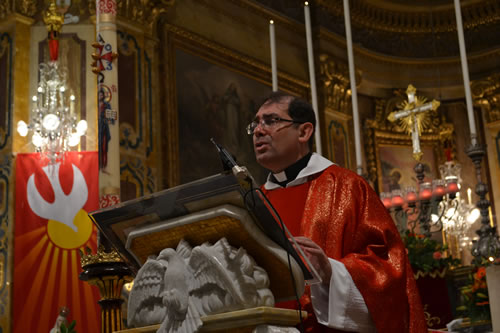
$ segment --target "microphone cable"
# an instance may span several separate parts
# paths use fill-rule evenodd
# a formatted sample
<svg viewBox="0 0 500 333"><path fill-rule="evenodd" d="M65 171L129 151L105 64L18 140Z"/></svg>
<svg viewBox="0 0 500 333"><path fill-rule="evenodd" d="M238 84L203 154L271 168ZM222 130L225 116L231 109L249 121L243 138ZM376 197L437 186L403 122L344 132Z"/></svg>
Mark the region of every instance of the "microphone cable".
<svg viewBox="0 0 500 333"><path fill-rule="evenodd" d="M276 210L267 197L260 188L255 188L252 186L251 190L246 191L244 195L244 203L248 210L253 210L249 206L247 202L247 197L250 192L253 192L251 197L255 207L254 191L258 192L264 198L266 203L271 210L273 214L277 219L280 225L282 232L283 237L285 244L288 239L285 231L285 227L283 222L280 216ZM303 333L304 332L304 328L302 316L302 306L297 291L295 278L292 271L290 254L289 251L286 251L287 255L288 265L290 275L292 282L292 286L294 290L295 298L298 305L299 317L300 322L300 326L299 330Z"/></svg>

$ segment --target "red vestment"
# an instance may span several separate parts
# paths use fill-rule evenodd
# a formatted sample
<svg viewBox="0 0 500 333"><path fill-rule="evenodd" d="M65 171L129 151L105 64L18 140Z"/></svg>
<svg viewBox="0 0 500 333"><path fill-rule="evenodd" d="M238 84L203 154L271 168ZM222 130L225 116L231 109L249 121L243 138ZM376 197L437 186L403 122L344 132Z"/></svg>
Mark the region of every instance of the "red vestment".
<svg viewBox="0 0 500 333"><path fill-rule="evenodd" d="M333 164L322 172L309 177L309 182L295 187L264 191L294 236L305 236L317 243L325 252L328 257L343 263L363 297L378 333L427 332L425 317L416 285L403 243L392 219L374 191L363 179L352 172ZM319 324L311 315L305 324L307 332L336 332ZM313 311L309 291L300 299L304 309L311 314ZM290 214L289 209L297 213L302 206L304 213ZM289 191L295 191L291 196L287 195ZM306 195L305 201L301 198Z"/></svg>

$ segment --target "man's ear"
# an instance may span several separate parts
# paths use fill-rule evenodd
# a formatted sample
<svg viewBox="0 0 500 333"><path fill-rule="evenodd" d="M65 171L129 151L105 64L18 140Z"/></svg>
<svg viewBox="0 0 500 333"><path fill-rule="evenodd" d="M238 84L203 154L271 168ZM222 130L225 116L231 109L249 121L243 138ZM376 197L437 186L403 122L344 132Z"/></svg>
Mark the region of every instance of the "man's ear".
<svg viewBox="0 0 500 333"><path fill-rule="evenodd" d="M313 132L314 128L312 124L313 123L307 122L305 123L300 125L299 132L299 142L303 143L307 143L309 140Z"/></svg>

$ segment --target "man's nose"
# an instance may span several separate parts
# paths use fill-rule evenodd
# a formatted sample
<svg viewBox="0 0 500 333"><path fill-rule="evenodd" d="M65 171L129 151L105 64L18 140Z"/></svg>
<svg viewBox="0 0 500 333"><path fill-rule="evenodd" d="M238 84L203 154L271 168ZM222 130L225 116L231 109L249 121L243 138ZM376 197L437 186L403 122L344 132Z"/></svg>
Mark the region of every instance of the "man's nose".
<svg viewBox="0 0 500 333"><path fill-rule="evenodd" d="M259 122L257 126L255 127L254 132L254 136L259 137L265 135L265 130L262 124L262 123Z"/></svg>

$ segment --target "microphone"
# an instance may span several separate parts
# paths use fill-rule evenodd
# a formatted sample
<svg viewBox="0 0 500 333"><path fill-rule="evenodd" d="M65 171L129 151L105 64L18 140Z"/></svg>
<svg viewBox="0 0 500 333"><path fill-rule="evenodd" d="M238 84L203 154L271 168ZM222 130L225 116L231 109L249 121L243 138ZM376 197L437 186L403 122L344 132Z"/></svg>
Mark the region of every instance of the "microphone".
<svg viewBox="0 0 500 333"><path fill-rule="evenodd" d="M237 164L232 155L223 147L219 144L215 142L214 138L210 138L210 140L216 147L218 151L225 171L229 171L233 169Z"/></svg>
<svg viewBox="0 0 500 333"><path fill-rule="evenodd" d="M250 190L256 187L255 182L253 178L250 174L246 167L242 167L237 164L231 153L230 153L223 147L219 144L215 142L214 138L210 138L211 142L215 145L218 151L225 171L232 171L234 176L236 177L240 185L247 190Z"/></svg>

